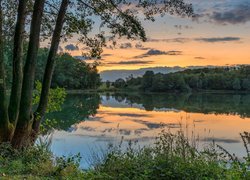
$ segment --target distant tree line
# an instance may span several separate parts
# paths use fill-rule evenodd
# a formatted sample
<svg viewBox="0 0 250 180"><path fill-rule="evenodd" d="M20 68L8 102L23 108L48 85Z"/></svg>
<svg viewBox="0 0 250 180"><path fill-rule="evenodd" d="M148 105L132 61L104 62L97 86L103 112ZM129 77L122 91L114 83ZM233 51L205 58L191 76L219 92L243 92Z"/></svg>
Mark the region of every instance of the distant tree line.
<svg viewBox="0 0 250 180"><path fill-rule="evenodd" d="M57 87L62 87L68 89L94 89L98 88L101 82L100 76L97 69L97 63L91 64L87 64L86 62L76 59L70 55L66 53L62 53L57 55L56 60L56 65L52 80L52 85L51 83L52 88ZM43 81L43 77L44 69L46 65L46 58L48 55L48 49L44 48L40 48L38 53L35 80L38 81L42 82ZM7 60L11 58L9 57L12 55L6 54L9 58L7 56L6 59L6 66L7 70L10 74L6 80L9 87L11 86L11 79L12 81L11 72L11 61Z"/></svg>
<svg viewBox="0 0 250 180"><path fill-rule="evenodd" d="M250 66L241 66L239 67L228 67L224 68L220 67L216 68L190 69L180 72L166 74L158 73L155 74L153 71L148 71L141 77L134 78L132 75L125 80L121 79L117 79L113 84L114 87L119 88L128 88L139 89L145 92L164 92L171 91L188 92L194 90L225 90L246 91L250 91Z"/></svg>
<svg viewBox="0 0 250 180"><path fill-rule="evenodd" d="M215 114L239 115L243 118L250 117L250 94L246 93L201 93L168 93L160 94L150 93L152 94L144 93L133 93L115 92L113 93L107 93L106 96L108 100L111 97L115 99L116 101L125 103L129 105L140 105L147 111L153 111L159 109L172 109L179 110L192 113Z"/></svg>

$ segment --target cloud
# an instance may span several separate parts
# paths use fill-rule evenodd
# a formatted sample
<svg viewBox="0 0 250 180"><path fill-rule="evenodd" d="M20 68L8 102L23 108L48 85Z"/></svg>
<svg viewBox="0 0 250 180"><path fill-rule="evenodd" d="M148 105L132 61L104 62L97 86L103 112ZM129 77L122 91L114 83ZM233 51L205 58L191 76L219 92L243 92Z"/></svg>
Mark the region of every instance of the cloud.
<svg viewBox="0 0 250 180"><path fill-rule="evenodd" d="M117 115L121 116L132 117L152 117L150 115L144 114L139 114L125 113L118 113Z"/></svg>
<svg viewBox="0 0 250 180"><path fill-rule="evenodd" d="M122 135L126 135L127 136L131 134L131 130L123 129L119 129L119 133Z"/></svg>
<svg viewBox="0 0 250 180"><path fill-rule="evenodd" d="M96 129L91 127L87 127L83 126L85 127L80 127L80 129L91 132L95 131Z"/></svg>
<svg viewBox="0 0 250 180"><path fill-rule="evenodd" d="M178 55L182 55L182 51L177 51L174 50L166 52L166 55L177 56Z"/></svg>
<svg viewBox="0 0 250 180"><path fill-rule="evenodd" d="M160 123L146 122L148 121L138 120L136 119L132 121L134 121L134 122L142 124L146 126L148 127L146 128L153 129L158 129L164 127L164 124Z"/></svg>
<svg viewBox="0 0 250 180"><path fill-rule="evenodd" d="M133 47L131 43L122 43L120 46L121 49L128 49Z"/></svg>
<svg viewBox="0 0 250 180"><path fill-rule="evenodd" d="M135 44L135 48L137 49L144 50L149 50L151 48L145 47L140 43L136 43L138 44Z"/></svg>
<svg viewBox="0 0 250 180"><path fill-rule="evenodd" d="M229 24L243 24L249 21L250 21L250 4L249 2L245 2L245 3L237 5L232 8L228 9L227 10L223 12L219 11L215 11L209 16L212 21L222 25Z"/></svg>
<svg viewBox="0 0 250 180"><path fill-rule="evenodd" d="M214 37L212 38L197 38L194 40L198 41L211 43L222 42L226 42L239 41L242 39L238 37Z"/></svg>
<svg viewBox="0 0 250 180"><path fill-rule="evenodd" d="M175 56L178 55L182 55L182 51L178 51L174 50L170 51L163 51L155 49L150 49L150 50L143 54L138 56L133 57L136 58L142 58L152 56L167 55Z"/></svg>
<svg viewBox="0 0 250 180"><path fill-rule="evenodd" d="M148 42L166 42L181 43L185 43L190 41L193 39L187 38L178 38L164 39L156 39L150 38L152 39L148 39Z"/></svg>
<svg viewBox="0 0 250 180"><path fill-rule="evenodd" d="M112 54L103 54L100 56L105 57L112 56Z"/></svg>
<svg viewBox="0 0 250 180"><path fill-rule="evenodd" d="M147 55L163 55L167 54L167 52L155 49L151 49L146 53L144 54Z"/></svg>
<svg viewBox="0 0 250 180"><path fill-rule="evenodd" d="M77 45L71 44L69 44L65 46L65 49L69 51L74 51L79 50L79 47Z"/></svg>
<svg viewBox="0 0 250 180"><path fill-rule="evenodd" d="M193 41L207 42L211 43L220 42L226 42L235 41L239 41L242 39L239 37L210 37L212 38L208 37L209 38L205 37L200 37L202 38L180 38L164 39L150 39L147 41L152 42L159 42L176 43L185 43Z"/></svg>
<svg viewBox="0 0 250 180"><path fill-rule="evenodd" d="M149 64L153 62L154 61L147 61L136 60L132 61L126 61L112 62L107 64L121 65L128 65L143 64Z"/></svg>
<svg viewBox="0 0 250 180"><path fill-rule="evenodd" d="M192 29L194 27L187 25L174 25L175 28L179 30L186 29Z"/></svg>
<svg viewBox="0 0 250 180"><path fill-rule="evenodd" d="M206 58L198 56L199 57L194 57L194 59L196 59L201 60L206 59Z"/></svg>
<svg viewBox="0 0 250 180"><path fill-rule="evenodd" d="M217 1L211 2L206 5L203 5L203 7L196 10L197 15L192 19L198 22L202 22L201 21L205 22L214 23L222 25L234 24L232 25L239 24L244 24L250 21L250 1L248 0L240 0L236 1L230 0L225 0L223 1Z"/></svg>
<svg viewBox="0 0 250 180"><path fill-rule="evenodd" d="M214 142L213 141L215 142L224 143L239 143L240 141L240 140L225 138L217 138L213 137L215 138L205 138L201 140L203 141L210 142Z"/></svg>

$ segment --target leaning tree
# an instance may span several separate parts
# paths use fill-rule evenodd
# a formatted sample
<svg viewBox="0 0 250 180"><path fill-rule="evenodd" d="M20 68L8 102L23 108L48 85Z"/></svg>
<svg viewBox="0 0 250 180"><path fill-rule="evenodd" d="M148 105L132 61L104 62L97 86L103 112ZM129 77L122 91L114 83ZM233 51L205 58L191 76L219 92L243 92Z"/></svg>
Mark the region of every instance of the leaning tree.
<svg viewBox="0 0 250 180"><path fill-rule="evenodd" d="M55 64L55 59L60 41L66 41L73 36L78 38L78 41L88 48L88 52L84 55L91 57L100 58L102 52L102 48L108 45L115 46L116 40L120 38L135 39L146 41L146 34L141 21L154 21L156 16L165 14L176 15L183 17L189 17L193 15L192 5L184 2L184 0L16 0L12 1L4 0L0 0L0 142L10 142L16 148L24 147L30 145L38 134L40 125L45 115L48 104L49 92ZM42 89L38 106L34 111L32 95L34 90L35 70L39 45L43 41L50 45L43 76ZM7 95L5 66L4 61L4 48L8 43L12 49L12 82L10 90L10 96ZM24 44L29 45L24 49Z"/></svg>

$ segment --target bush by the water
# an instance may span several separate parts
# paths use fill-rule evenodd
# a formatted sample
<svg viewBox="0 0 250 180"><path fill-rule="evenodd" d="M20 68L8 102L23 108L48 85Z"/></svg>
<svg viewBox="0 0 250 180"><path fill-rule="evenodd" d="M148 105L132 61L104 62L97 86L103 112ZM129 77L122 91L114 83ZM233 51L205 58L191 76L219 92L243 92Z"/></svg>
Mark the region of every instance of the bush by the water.
<svg viewBox="0 0 250 180"><path fill-rule="evenodd" d="M88 179L115 179L119 180L134 179L138 180L143 179L250 179L250 155L248 149L250 134L246 133L241 134L242 139L248 155L243 159L239 160L238 158L231 154L221 147L213 144L203 148L202 150L198 150L195 140L191 141L185 137L182 130L175 134L169 132L163 132L156 140L155 146L138 149L129 144L127 149L123 150L119 147L113 148L107 154L101 163L96 164L92 169L86 170L79 169L80 156L55 158L49 150L45 146L39 145L27 149L22 151L13 150L8 144L2 144L0 152L0 179Z"/></svg>
<svg viewBox="0 0 250 180"><path fill-rule="evenodd" d="M82 178L83 172L79 168L78 159L80 157L76 156L68 158L64 157L58 158L53 157L53 154L44 146L38 146L30 147L21 151L13 149L9 144L1 144L0 149L0 179L18 179L16 180L23 179L63 179L61 178L69 179L77 179Z"/></svg>

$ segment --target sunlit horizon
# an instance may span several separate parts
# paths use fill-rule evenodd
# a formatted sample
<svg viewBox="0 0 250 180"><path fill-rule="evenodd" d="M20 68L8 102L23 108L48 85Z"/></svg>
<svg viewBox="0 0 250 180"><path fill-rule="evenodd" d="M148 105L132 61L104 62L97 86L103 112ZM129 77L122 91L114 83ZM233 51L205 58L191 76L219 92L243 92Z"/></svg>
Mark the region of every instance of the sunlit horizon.
<svg viewBox="0 0 250 180"><path fill-rule="evenodd" d="M124 39L118 40L116 45L113 49L109 47L103 49L102 58L97 62L100 62L99 71L109 70L126 69L130 70L151 67L162 67L166 66L170 67L177 66L185 67L190 66L205 66L209 65L216 66L220 66L240 64L250 64L250 56L249 52L250 46L250 37L249 33L250 27L250 21L249 14L245 9L250 7L249 2L245 0L235 1L234 0L201 2L200 0L189 0L193 5L194 11L198 18L183 18L172 16L156 17L156 22L149 22L142 19L142 23L145 28L147 36L147 42L142 42L138 40L132 41ZM61 43L61 50L75 56L82 56L82 53L86 52L86 48L82 45L77 43L77 36L75 36L66 43ZM86 59L85 61L89 63L94 61ZM169 52L179 52L175 54L169 54ZM98 27L94 30L98 34Z"/></svg>

